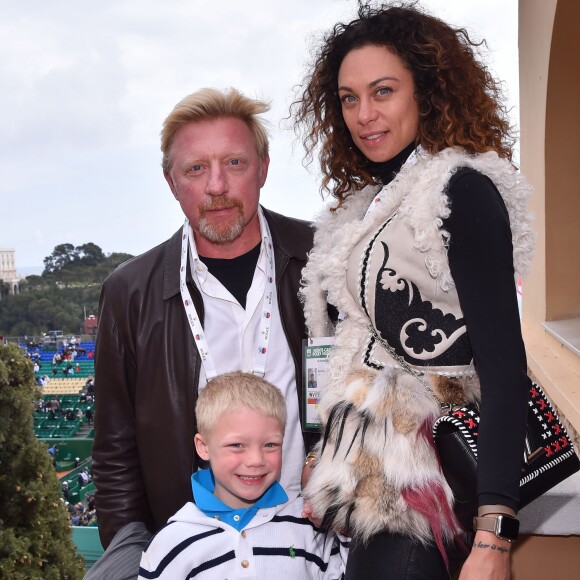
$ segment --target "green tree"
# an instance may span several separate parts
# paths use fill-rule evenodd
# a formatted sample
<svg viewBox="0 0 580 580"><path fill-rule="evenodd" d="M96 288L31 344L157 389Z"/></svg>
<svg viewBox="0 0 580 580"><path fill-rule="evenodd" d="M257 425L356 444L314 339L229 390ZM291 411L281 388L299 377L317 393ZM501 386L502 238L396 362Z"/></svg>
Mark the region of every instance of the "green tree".
<svg viewBox="0 0 580 580"><path fill-rule="evenodd" d="M30 291L38 289L42 289L47 287L47 282L42 276L34 275L30 275L25 278L23 282L27 285L26 291ZM21 293L22 291L22 281L21 283Z"/></svg>
<svg viewBox="0 0 580 580"><path fill-rule="evenodd" d="M93 243L87 243L80 246L77 246L76 249L80 261L83 265L88 266L95 266L105 260L105 255L100 247Z"/></svg>
<svg viewBox="0 0 580 580"><path fill-rule="evenodd" d="M28 310L28 319L33 320L41 327L47 326L48 322L54 318L54 306L52 301L47 298L44 297L30 302Z"/></svg>
<svg viewBox="0 0 580 580"><path fill-rule="evenodd" d="M77 251L73 245L69 243L65 243L56 246L53 251L52 254L44 259L45 273L52 273L61 270L75 261L78 257Z"/></svg>
<svg viewBox="0 0 580 580"><path fill-rule="evenodd" d="M84 573L84 562L77 554L71 538L69 518L61 497L60 486L46 446L34 437L32 413L33 402L39 395L34 383L32 364L15 345L0 346L0 577L12 580L34 580L81 579Z"/></svg>
<svg viewBox="0 0 580 580"><path fill-rule="evenodd" d="M7 283L6 285L2 279L0 279L0 300L5 297L7 297L9 293L9 289Z"/></svg>

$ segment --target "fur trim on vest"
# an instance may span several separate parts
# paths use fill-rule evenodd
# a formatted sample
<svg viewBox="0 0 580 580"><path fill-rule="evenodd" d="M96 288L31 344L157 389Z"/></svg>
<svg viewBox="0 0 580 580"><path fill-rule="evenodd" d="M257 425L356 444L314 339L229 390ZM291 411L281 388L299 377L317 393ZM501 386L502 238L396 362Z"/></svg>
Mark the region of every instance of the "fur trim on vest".
<svg viewBox="0 0 580 580"><path fill-rule="evenodd" d="M430 431L434 420L440 413L438 403L421 382L405 371L390 366L379 371L362 366L354 357L368 335L370 322L360 305L347 289L346 272L352 249L365 234L376 229L395 212L409 225L414 236L414 249L422 254L429 274L445 293L454 287L447 256L450 235L442 227L442 221L451 214L446 189L453 172L462 167L472 168L489 177L500 191L509 214L516 272L526 276L531 262L534 240L526 205L531 190L521 175L506 161L493 152L472 156L459 149L449 148L435 155L421 154L414 165L405 165L394 180L387 186L387 194L377 208L365 218L368 206L378 191L376 187L368 187L350 196L340 208L323 213L318 222L314 246L303 274L302 296L310 335L315 337L335 334L335 346L329 358L329 372L319 409L325 428L320 447L321 455L305 493L317 515L324 516L325 524L338 529L348 529L355 539L365 540L382 529L408 534L426 543L435 540L443 552L444 543L457 535L459 528L452 511L452 494L442 474L434 450ZM450 380L440 377L430 377L432 389L441 400L456 402L480 398L477 377ZM341 312L343 319L334 330L327 314L327 301Z"/></svg>

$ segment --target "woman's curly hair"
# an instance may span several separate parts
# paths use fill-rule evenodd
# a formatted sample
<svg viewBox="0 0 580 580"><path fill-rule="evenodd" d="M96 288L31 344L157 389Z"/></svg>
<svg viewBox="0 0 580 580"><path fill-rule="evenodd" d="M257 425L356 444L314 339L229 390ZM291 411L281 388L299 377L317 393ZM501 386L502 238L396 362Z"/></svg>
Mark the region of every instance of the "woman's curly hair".
<svg viewBox="0 0 580 580"><path fill-rule="evenodd" d="M502 100L501 85L475 56L474 49L479 46L471 40L466 30L452 28L441 20L419 10L414 3L408 4L383 4L375 8L367 4L359 5L358 18L349 23L338 23L324 38L308 77L300 89L301 96L290 106L294 113L296 130L305 129L303 140L307 161L311 161L314 152L320 144L319 158L323 175L322 190L330 191L341 203L350 192L375 181L366 168L368 161L354 144L342 116L341 103L337 92L339 68L346 54L354 49L370 45L385 46L402 60L405 67L412 73L419 113L417 143L433 154L449 146L461 147L469 153L478 153L493 150L501 157L511 159L514 140Z"/></svg>

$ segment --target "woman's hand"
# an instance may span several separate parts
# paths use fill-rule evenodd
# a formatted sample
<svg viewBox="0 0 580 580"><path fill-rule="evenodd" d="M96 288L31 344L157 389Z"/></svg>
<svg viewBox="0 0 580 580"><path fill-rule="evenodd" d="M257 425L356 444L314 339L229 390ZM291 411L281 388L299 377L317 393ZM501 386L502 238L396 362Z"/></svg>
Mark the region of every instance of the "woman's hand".
<svg viewBox="0 0 580 580"><path fill-rule="evenodd" d="M303 509L302 516L312 522L312 524L318 528L320 528L322 524L322 520L320 518L316 517L313 511L310 503L305 499Z"/></svg>
<svg viewBox="0 0 580 580"><path fill-rule="evenodd" d="M310 454L309 455L310 461L308 457L303 468L301 478L301 485L303 491L305 488L312 474L315 464L315 456ZM309 502L305 498L304 505L304 509L301 515L306 518L312 522L316 527L321 527L322 520L316 517Z"/></svg>
<svg viewBox="0 0 580 580"><path fill-rule="evenodd" d="M501 540L494 533L480 530L476 533L472 549L470 554L463 566L458 580L510 580L510 559L511 543L506 540Z"/></svg>

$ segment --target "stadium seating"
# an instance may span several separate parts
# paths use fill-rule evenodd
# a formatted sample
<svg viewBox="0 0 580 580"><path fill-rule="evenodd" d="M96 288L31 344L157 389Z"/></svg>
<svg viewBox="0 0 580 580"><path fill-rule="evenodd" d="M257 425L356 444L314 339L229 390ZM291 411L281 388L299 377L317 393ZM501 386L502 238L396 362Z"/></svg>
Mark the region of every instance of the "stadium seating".
<svg viewBox="0 0 580 580"><path fill-rule="evenodd" d="M89 377L94 376L94 362L93 358L95 345L94 341L85 341L76 346L84 353L79 355L73 360L68 361L63 360L61 364L56 365L57 374L53 376L53 358L56 351L55 348L49 348L41 346L37 348L27 348L26 345L20 345L27 350L30 356L37 359L40 365L40 369L34 374L37 378L45 375L49 377L49 383L42 388L44 394L54 394L77 393L81 391ZM70 375L64 375L63 372L69 362L76 371ZM62 346L57 351L61 354L65 353Z"/></svg>
<svg viewBox="0 0 580 580"><path fill-rule="evenodd" d="M76 377L74 376L69 378L52 378L48 384L42 388L42 394L59 394L80 393L86 382L86 378Z"/></svg>

